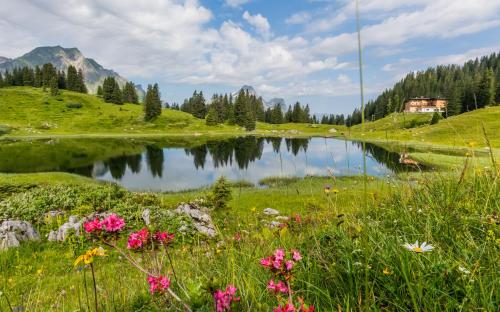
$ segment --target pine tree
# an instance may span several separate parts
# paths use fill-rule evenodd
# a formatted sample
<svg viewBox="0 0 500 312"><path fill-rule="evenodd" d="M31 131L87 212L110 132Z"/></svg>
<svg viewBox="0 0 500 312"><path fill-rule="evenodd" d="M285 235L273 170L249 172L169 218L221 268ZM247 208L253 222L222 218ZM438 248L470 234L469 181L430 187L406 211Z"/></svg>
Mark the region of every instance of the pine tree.
<svg viewBox="0 0 500 312"><path fill-rule="evenodd" d="M4 87L4 81L1 71L0 74L0 88Z"/></svg>
<svg viewBox="0 0 500 312"><path fill-rule="evenodd" d="M59 94L58 79L56 76L53 76L50 83L50 92L52 96L57 96Z"/></svg>
<svg viewBox="0 0 500 312"><path fill-rule="evenodd" d="M144 100L144 117L145 121L149 121L161 115L161 104L160 95L157 84L153 85L148 85L147 91Z"/></svg>
<svg viewBox="0 0 500 312"><path fill-rule="evenodd" d="M247 108L246 95L244 91L242 90L241 89L235 101L234 105L234 109L235 123L236 124L240 126L245 127L247 122L248 114L249 113Z"/></svg>
<svg viewBox="0 0 500 312"><path fill-rule="evenodd" d="M236 123L234 110L234 106L232 104L229 108L227 117L227 121L228 125L235 125Z"/></svg>
<svg viewBox="0 0 500 312"><path fill-rule="evenodd" d="M113 89L113 92L111 96L111 103L122 105L123 103L123 95L118 84L117 83Z"/></svg>
<svg viewBox="0 0 500 312"><path fill-rule="evenodd" d="M232 197L231 190L231 186L222 175L216 182L212 188L210 196L210 200L214 209L222 209L226 208L228 203Z"/></svg>
<svg viewBox="0 0 500 312"><path fill-rule="evenodd" d="M80 69L78 70L77 79L77 84L78 90L74 90L81 93L88 93L87 86L86 88L84 75L82 69Z"/></svg>
<svg viewBox="0 0 500 312"><path fill-rule="evenodd" d="M35 67L34 82L34 87L40 87L42 86L42 82L43 78L42 77L42 72L39 66L37 66Z"/></svg>
<svg viewBox="0 0 500 312"><path fill-rule="evenodd" d="M42 75L42 86L45 87L50 87L51 82L54 76L55 77L57 78L57 72L54 66L51 63L47 63L42 66L42 71L41 69Z"/></svg>
<svg viewBox="0 0 500 312"><path fill-rule="evenodd" d="M277 104L276 104L271 111L271 123L274 124L282 124L283 122L283 114L281 109L281 105Z"/></svg>
<svg viewBox="0 0 500 312"><path fill-rule="evenodd" d="M74 66L70 65L67 70L67 79L66 77L67 85L67 90L73 91L77 91L77 93L79 89L78 80L78 74L77 70Z"/></svg>
<svg viewBox="0 0 500 312"><path fill-rule="evenodd" d="M98 86L97 91L97 95L98 97L102 97L103 95L103 88L102 86Z"/></svg>
<svg viewBox="0 0 500 312"><path fill-rule="evenodd" d="M65 72L61 70L61 71L58 72L58 85L59 89L67 89L66 81L66 77Z"/></svg>
<svg viewBox="0 0 500 312"><path fill-rule="evenodd" d="M126 83L123 89L123 98L124 102L129 103L138 104L138 97L137 92L135 86L132 82L126 82Z"/></svg>
<svg viewBox="0 0 500 312"><path fill-rule="evenodd" d="M255 117L252 113L252 112L248 110L245 115L244 125L243 126L245 127L246 131L251 131L255 130L256 126L256 121Z"/></svg>
<svg viewBox="0 0 500 312"><path fill-rule="evenodd" d="M23 85L26 86L34 86L34 74L33 70L27 67L25 67L22 69L23 77Z"/></svg>
<svg viewBox="0 0 500 312"><path fill-rule="evenodd" d="M214 126L218 124L219 123L216 109L213 107L211 107L208 112L207 116L206 117L206 125L210 126Z"/></svg>
<svg viewBox="0 0 500 312"><path fill-rule="evenodd" d="M432 118L430 122L431 125L437 124L442 117L438 112L435 112L432 117Z"/></svg>

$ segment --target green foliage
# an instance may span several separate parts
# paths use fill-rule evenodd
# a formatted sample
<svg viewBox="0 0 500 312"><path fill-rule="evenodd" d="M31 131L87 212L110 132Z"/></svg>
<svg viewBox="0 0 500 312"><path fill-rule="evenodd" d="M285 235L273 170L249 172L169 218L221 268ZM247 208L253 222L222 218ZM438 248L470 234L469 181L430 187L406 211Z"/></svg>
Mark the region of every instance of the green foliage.
<svg viewBox="0 0 500 312"><path fill-rule="evenodd" d="M471 60L461 66L455 65L439 66L415 73L410 73L390 89L384 91L373 101L369 101L365 106L365 118L370 121L377 120L395 112L402 112L404 101L416 97L448 97L448 116L452 116L494 104L500 99L500 54L494 53L479 59ZM358 108L345 120L347 125L355 125L361 123L361 112Z"/></svg>
<svg viewBox="0 0 500 312"><path fill-rule="evenodd" d="M215 109L216 108L211 108L208 113L206 117L206 125L210 126L214 126L220 123L217 117L217 113Z"/></svg>
<svg viewBox="0 0 500 312"><path fill-rule="evenodd" d="M159 88L157 84L152 85L148 85L146 95L144 101L144 120L149 121L161 115L162 110L161 106L161 102Z"/></svg>
<svg viewBox="0 0 500 312"><path fill-rule="evenodd" d="M202 119L204 119L207 113L207 109L204 96L203 97L203 93L201 90L199 93L195 90L191 98L185 100L181 107L180 106L181 111L186 112L191 114L197 118Z"/></svg>
<svg viewBox="0 0 500 312"><path fill-rule="evenodd" d="M104 80L102 88L102 97L105 102L109 103L120 104L118 105L123 104L123 96L119 86L115 78L113 77L108 77L104 79Z"/></svg>
<svg viewBox="0 0 500 312"><path fill-rule="evenodd" d="M52 77L50 84L50 93L52 96L56 96L59 95L58 80L56 76Z"/></svg>
<svg viewBox="0 0 500 312"><path fill-rule="evenodd" d="M126 103L130 103L137 104L140 102L139 101L135 85L131 82L126 82L126 83L123 89L123 101Z"/></svg>
<svg viewBox="0 0 500 312"><path fill-rule="evenodd" d="M433 113L431 121L430 120L430 125L434 125L438 123L442 118L441 114L437 112Z"/></svg>
<svg viewBox="0 0 500 312"><path fill-rule="evenodd" d="M226 180L224 176L221 176L215 183L212 188L210 199L212 205L214 209L222 209L226 208L229 201L231 200L232 196L230 187L230 183Z"/></svg>
<svg viewBox="0 0 500 312"><path fill-rule="evenodd" d="M66 104L66 107L70 109L79 109L83 107L84 106L80 103L70 103Z"/></svg>

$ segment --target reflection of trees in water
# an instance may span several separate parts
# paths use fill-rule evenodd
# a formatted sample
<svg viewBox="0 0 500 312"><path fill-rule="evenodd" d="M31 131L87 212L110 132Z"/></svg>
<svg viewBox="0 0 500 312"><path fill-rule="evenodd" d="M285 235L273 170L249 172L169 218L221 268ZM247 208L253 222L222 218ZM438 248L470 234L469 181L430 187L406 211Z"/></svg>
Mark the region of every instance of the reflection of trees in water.
<svg viewBox="0 0 500 312"><path fill-rule="evenodd" d="M211 141L207 143L208 150L213 160L213 164L215 168L227 166L232 165L233 157L233 153L235 146L235 142L232 140L227 140L223 141Z"/></svg>
<svg viewBox="0 0 500 312"><path fill-rule="evenodd" d="M124 175L126 170L127 162L127 156L117 156L119 157L114 157L107 160L106 163L109 169L109 171L111 175L114 179L120 180Z"/></svg>
<svg viewBox="0 0 500 312"><path fill-rule="evenodd" d="M379 146L369 143L365 143L367 155L373 158L379 163L381 163L391 170L395 172L402 172L407 171L418 170L418 168L410 166L405 165L400 163L399 160L400 155L396 152L391 152ZM353 145L362 150L362 142L352 142Z"/></svg>
<svg viewBox="0 0 500 312"><path fill-rule="evenodd" d="M141 170L141 166L142 156L141 154L138 154L134 155L126 156L127 158L127 164L130 169L132 173L139 173Z"/></svg>
<svg viewBox="0 0 500 312"><path fill-rule="evenodd" d="M162 177L163 168L164 156L163 149L151 145L146 147L146 157L149 168L153 177Z"/></svg>
<svg viewBox="0 0 500 312"><path fill-rule="evenodd" d="M235 154L235 158L240 169L247 169L249 164L249 163L261 158L263 150L264 144L264 138L248 137L236 138Z"/></svg>
<svg viewBox="0 0 500 312"><path fill-rule="evenodd" d="M277 155L280 151L281 143L282 142L282 138L278 137L273 137L275 138L266 138L266 142L267 144L271 144L273 148L273 150Z"/></svg>
<svg viewBox="0 0 500 312"><path fill-rule="evenodd" d="M306 153L310 139L304 138L296 138L290 139L292 138L286 138L285 141L288 153L289 152L291 151L294 156L295 156L299 153L301 149Z"/></svg>
<svg viewBox="0 0 500 312"><path fill-rule="evenodd" d="M202 168L203 170L206 160L207 152L207 147L206 145L203 145L188 149L185 149L186 155L190 155L193 156L195 168L197 169Z"/></svg>

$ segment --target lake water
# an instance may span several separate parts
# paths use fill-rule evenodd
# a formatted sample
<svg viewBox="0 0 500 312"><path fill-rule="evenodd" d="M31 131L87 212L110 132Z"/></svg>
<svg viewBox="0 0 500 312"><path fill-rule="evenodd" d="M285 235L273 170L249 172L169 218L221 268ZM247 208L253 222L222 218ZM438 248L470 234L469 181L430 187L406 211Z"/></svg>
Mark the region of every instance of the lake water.
<svg viewBox="0 0 500 312"><path fill-rule="evenodd" d="M255 183L264 178L274 176L284 176L329 175L332 171L336 176L355 175L362 175L363 157L361 143L330 138L291 139L281 138L241 137L231 139L206 141L202 143L180 142L148 142L133 140L52 140L13 143L9 145L0 145L0 158L5 160L0 167L0 172L46 172L59 171L76 173L102 180L115 182L131 190L177 191L196 188L209 185L222 175L232 180L245 180ZM383 176L405 169L398 161L399 155L385 150L372 144L366 144L367 153L366 162L368 175Z"/></svg>

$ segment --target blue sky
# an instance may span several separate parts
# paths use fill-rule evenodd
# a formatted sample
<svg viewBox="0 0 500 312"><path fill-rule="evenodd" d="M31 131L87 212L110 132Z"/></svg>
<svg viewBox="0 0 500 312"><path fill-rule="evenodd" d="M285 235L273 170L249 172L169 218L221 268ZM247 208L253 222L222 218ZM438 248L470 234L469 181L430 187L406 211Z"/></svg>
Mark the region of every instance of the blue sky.
<svg viewBox="0 0 500 312"><path fill-rule="evenodd" d="M273 0L107 0L68 0L63 2L47 0L16 0L0 5L0 55L10 57L19 56L38 46L59 45L66 47L77 47L88 57L138 83L145 84L155 82L160 83L163 100L181 102L197 88L209 96L215 92L234 92L243 84L251 85L266 99L282 97L290 104L298 100L310 105L314 113L347 113L360 104L355 26L354 0L311 0L295 1ZM486 0L360 0L362 31L365 61L364 68L367 100L372 98L411 71L420 70L439 64L460 64L469 59L500 51L500 1Z"/></svg>

